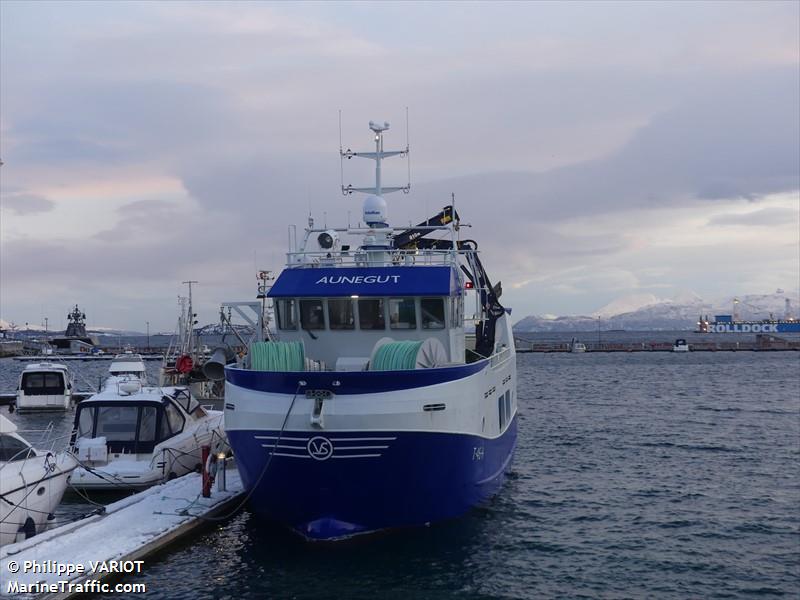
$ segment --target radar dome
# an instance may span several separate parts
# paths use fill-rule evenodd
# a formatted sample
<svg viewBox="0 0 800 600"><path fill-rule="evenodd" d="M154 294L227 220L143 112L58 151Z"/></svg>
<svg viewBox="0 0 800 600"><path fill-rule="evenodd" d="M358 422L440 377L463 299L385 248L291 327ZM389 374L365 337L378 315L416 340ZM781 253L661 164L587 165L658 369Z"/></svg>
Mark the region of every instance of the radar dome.
<svg viewBox="0 0 800 600"><path fill-rule="evenodd" d="M387 226L387 206L386 202L382 196L370 195L365 198L363 206L363 219L367 226L372 227L383 227Z"/></svg>

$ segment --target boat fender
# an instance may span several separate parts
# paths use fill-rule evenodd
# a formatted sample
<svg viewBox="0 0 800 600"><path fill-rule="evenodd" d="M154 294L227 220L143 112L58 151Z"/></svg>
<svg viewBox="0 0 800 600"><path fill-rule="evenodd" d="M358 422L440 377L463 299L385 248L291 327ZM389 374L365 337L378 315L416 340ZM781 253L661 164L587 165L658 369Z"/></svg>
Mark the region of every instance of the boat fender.
<svg viewBox="0 0 800 600"><path fill-rule="evenodd" d="M205 462L203 473L203 497L210 497L210 492L215 480L218 468L217 453L210 452L210 448L207 446L203 446L204 451L209 448L208 456Z"/></svg>

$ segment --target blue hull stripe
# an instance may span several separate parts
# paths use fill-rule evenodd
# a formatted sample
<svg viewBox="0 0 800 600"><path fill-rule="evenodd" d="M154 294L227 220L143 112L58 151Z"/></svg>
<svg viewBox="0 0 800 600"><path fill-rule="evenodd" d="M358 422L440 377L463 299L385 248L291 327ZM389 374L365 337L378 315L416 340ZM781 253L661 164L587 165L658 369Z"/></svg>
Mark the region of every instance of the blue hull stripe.
<svg viewBox="0 0 800 600"><path fill-rule="evenodd" d="M419 388L459 380L479 372L488 365L488 360L482 360L474 363L450 367L401 371L318 372L279 372L257 371L226 367L225 374L227 382L238 387L258 391L283 394L295 394L300 380L307 382L304 389L329 389L340 395L365 394Z"/></svg>
<svg viewBox="0 0 800 600"><path fill-rule="evenodd" d="M491 440L472 435L418 432L330 432L286 431L277 445L278 431L232 430L228 434L246 490L251 491L250 506L259 515L288 526L309 539L328 540L390 528L421 525L460 516L495 493L502 484L516 444L517 422L516 416L501 436ZM274 450L275 454L265 471L269 455Z"/></svg>

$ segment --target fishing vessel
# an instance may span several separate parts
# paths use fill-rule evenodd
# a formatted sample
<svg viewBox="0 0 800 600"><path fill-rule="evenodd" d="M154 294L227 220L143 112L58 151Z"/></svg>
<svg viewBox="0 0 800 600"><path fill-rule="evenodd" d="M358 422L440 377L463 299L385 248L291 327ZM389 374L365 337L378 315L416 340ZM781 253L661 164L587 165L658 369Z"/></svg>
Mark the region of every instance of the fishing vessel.
<svg viewBox="0 0 800 600"><path fill-rule="evenodd" d="M39 411L63 411L69 409L72 401L73 383L70 373L66 365L58 363L36 363L27 365L20 375L15 402L17 410L21 413Z"/></svg>
<svg viewBox="0 0 800 600"><path fill-rule="evenodd" d="M210 354L210 349L206 346L199 344L195 328L197 316L193 308L192 285L199 282L191 280L182 282L188 286L188 296L179 296L178 301L180 309L175 335L165 353L160 371L159 380L162 386L187 386L194 396L206 400L218 399L222 394L223 388L205 375L203 368Z"/></svg>
<svg viewBox="0 0 800 600"><path fill-rule="evenodd" d="M60 502L66 489L68 477L77 464L66 452L54 452L35 449L19 433L16 425L0 414L0 500L0 546L22 540L41 532L53 518L53 512Z"/></svg>
<svg viewBox="0 0 800 600"><path fill-rule="evenodd" d="M464 228L453 205L415 227L391 227L383 194L411 187L384 187L381 180L381 160L409 151L385 151L383 137L390 124L370 122L375 152L340 151L342 160L359 157L375 160L375 185L366 189L342 185L342 193L364 192L363 224L338 228L316 227L311 217L300 245L292 235L286 265L267 293L274 304L277 340L251 343L244 359L225 368L225 426L253 511L312 540L334 540L396 527L418 526L462 515L498 491L511 462L518 432L515 352L509 313L500 303L501 285L493 286L481 262L476 241L460 238Z"/></svg>

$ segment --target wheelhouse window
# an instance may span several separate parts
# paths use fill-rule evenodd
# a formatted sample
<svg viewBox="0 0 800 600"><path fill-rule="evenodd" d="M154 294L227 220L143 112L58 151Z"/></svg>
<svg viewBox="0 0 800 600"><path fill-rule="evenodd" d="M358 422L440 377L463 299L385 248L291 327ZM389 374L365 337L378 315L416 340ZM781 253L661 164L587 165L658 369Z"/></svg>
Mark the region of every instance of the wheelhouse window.
<svg viewBox="0 0 800 600"><path fill-rule="evenodd" d="M384 330L386 326L385 321L384 307L385 303L383 298L358 299L359 327L363 330Z"/></svg>
<svg viewBox="0 0 800 600"><path fill-rule="evenodd" d="M415 302L413 298L389 298L389 307L390 329L416 329L416 313Z"/></svg>
<svg viewBox="0 0 800 600"><path fill-rule="evenodd" d="M23 392L27 395L55 395L64 393L64 380L61 373L53 372L41 372L39 373L24 373L22 378L21 387Z"/></svg>
<svg viewBox="0 0 800 600"><path fill-rule="evenodd" d="M450 296L451 314L451 328L459 328L463 327L463 300L462 296Z"/></svg>
<svg viewBox="0 0 800 600"><path fill-rule="evenodd" d="M276 303L278 328L284 330L297 330L297 318L296 299L281 299Z"/></svg>
<svg viewBox="0 0 800 600"><path fill-rule="evenodd" d="M421 316L421 321L422 329L441 329L445 328L445 310L443 298L422 298L420 302Z"/></svg>
<svg viewBox="0 0 800 600"><path fill-rule="evenodd" d="M33 450L25 443L17 438L10 435L0 434L0 462L6 462L22 460L34 454Z"/></svg>
<svg viewBox="0 0 800 600"><path fill-rule="evenodd" d="M327 300L328 310L328 316L329 326L331 330L349 330L355 328L355 322L353 305L353 301L349 298L330 298Z"/></svg>
<svg viewBox="0 0 800 600"><path fill-rule="evenodd" d="M305 330L316 330L325 329L323 305L321 299L312 299L310 300L300 300L300 309L301 327Z"/></svg>

